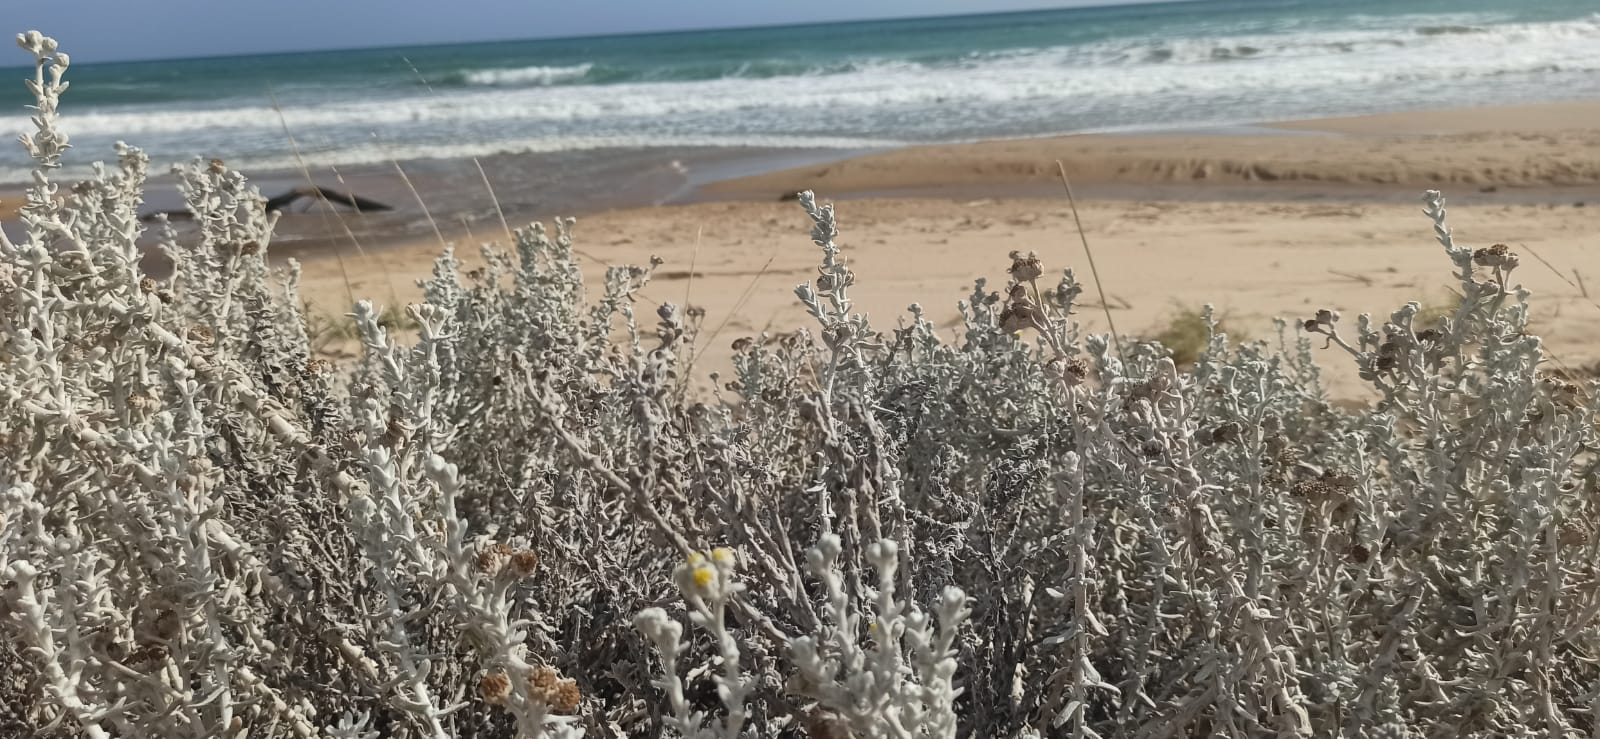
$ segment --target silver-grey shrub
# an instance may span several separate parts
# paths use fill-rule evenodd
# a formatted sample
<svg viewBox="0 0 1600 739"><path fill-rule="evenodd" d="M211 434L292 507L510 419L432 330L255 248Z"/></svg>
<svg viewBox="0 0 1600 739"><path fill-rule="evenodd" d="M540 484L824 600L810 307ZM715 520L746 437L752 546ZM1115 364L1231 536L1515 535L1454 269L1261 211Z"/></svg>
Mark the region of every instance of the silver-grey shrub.
<svg viewBox="0 0 1600 739"><path fill-rule="evenodd" d="M313 356L295 290L297 268L268 262L273 217L245 178L215 162L176 168L197 229L157 228L172 273L159 281L141 273L138 213L147 160L136 148L63 194L52 175L68 142L55 117L68 60L46 37L18 38L37 61L35 129L22 140L38 163L18 241L0 244L0 736L714 736L718 737L1193 736L1567 736L1600 732L1597 390L1548 371L1508 249L1454 244L1437 192L1425 204L1464 298L1438 325L1421 325L1416 304L1348 326L1331 310L1283 328L1279 342L1234 346L1218 334L1192 367L1177 367L1160 347L1080 333L1070 315L1080 290L1070 271L1049 285L1037 256L1014 253L1005 290L975 284L958 341L945 341L917 307L886 331L851 309L855 278L837 244L833 208L802 197L822 259L818 279L796 289L816 328L737 340L734 374L700 396L683 368L700 332L698 311L668 304L636 313L653 266L610 269L598 294L584 292L568 222L526 228L471 273L447 252L425 284L409 345L388 334L367 302L353 307L365 356L347 369ZM1337 408L1321 387L1315 356L1354 363L1383 400L1360 411Z"/></svg>

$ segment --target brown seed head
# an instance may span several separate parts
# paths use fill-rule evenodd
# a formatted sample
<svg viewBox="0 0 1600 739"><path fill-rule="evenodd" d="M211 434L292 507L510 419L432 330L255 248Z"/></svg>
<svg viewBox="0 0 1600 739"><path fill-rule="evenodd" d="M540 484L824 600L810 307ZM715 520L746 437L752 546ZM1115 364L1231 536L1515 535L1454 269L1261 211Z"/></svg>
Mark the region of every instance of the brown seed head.
<svg viewBox="0 0 1600 739"><path fill-rule="evenodd" d="M130 410L134 410L140 414L146 414L156 406L156 398L147 393L136 393L128 397L126 402Z"/></svg>
<svg viewBox="0 0 1600 739"><path fill-rule="evenodd" d="M1341 500L1345 497L1347 490L1341 486L1332 483L1325 479L1296 482L1291 489L1291 494L1297 497L1305 498L1314 502L1319 502L1331 500Z"/></svg>
<svg viewBox="0 0 1600 739"><path fill-rule="evenodd" d="M574 680L567 679L559 682L554 689L546 693L546 702L553 712L559 715L571 715L576 713L580 705L582 696Z"/></svg>
<svg viewBox="0 0 1600 739"><path fill-rule="evenodd" d="M479 570L491 576L499 574L513 555L514 550L506 544L497 542L479 552L476 563Z"/></svg>
<svg viewBox="0 0 1600 739"><path fill-rule="evenodd" d="M549 690L554 688L558 683L560 679L560 675L558 671L551 667L547 666L536 667L530 677L530 683L536 689L541 690Z"/></svg>
<svg viewBox="0 0 1600 739"><path fill-rule="evenodd" d="M1519 263L1519 256L1510 250L1506 244L1496 244L1490 247L1477 249L1473 255L1473 259L1476 264L1487 267L1496 267L1508 270L1516 267Z"/></svg>
<svg viewBox="0 0 1600 739"><path fill-rule="evenodd" d="M491 705L504 705L510 694L510 679L503 673L496 672L485 675L480 681L480 693L484 701Z"/></svg>
<svg viewBox="0 0 1600 739"><path fill-rule="evenodd" d="M1017 281L1033 281L1042 275L1042 264L1036 253L1031 251L1025 255L1018 251L1012 251L1009 255L1012 261L1008 271Z"/></svg>
<svg viewBox="0 0 1600 739"><path fill-rule="evenodd" d="M1559 543L1566 546L1578 547L1585 545L1588 541L1590 532L1587 527L1576 521L1569 520L1561 524L1559 532Z"/></svg>
<svg viewBox="0 0 1600 739"><path fill-rule="evenodd" d="M137 668L146 666L150 663L163 660L167 657L168 651L167 646L160 644L146 644L135 649L123 660L127 665Z"/></svg>
<svg viewBox="0 0 1600 739"><path fill-rule="evenodd" d="M510 557L505 569L512 577L520 580L529 577L535 572L538 562L538 556L533 552L524 550L513 553Z"/></svg>
<svg viewBox="0 0 1600 739"><path fill-rule="evenodd" d="M805 717L805 735L810 739L854 739L854 735L846 721L835 713L819 708L814 708Z"/></svg>
<svg viewBox="0 0 1600 739"><path fill-rule="evenodd" d="M1048 320L1043 311L1026 299L1010 302L1000 315L999 319L1002 330L1009 332L1016 332L1031 328L1042 331L1048 328Z"/></svg>

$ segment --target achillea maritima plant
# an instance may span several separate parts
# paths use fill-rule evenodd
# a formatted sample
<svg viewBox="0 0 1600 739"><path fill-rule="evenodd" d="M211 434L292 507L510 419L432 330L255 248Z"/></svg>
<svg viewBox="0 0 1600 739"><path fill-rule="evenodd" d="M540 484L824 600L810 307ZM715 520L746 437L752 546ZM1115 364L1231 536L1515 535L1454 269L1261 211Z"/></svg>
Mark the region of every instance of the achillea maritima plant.
<svg viewBox="0 0 1600 739"><path fill-rule="evenodd" d="M366 302L353 308L365 355L348 373L313 356L295 287L296 269L267 262L273 222L257 190L218 162L176 168L198 227L191 235L156 227L173 273L160 281L140 273L137 210L148 160L135 148L64 194L52 175L68 142L55 113L69 59L33 32L18 39L35 58L36 129L21 142L38 163L18 241L0 244L0 735L113 737L780 736L785 737L1562 736L1600 731L1597 389L1549 376L1509 249L1455 244L1437 192L1425 207L1462 289L1459 305L1424 327L1416 303L1350 324L1330 310L1281 327L1279 342L1232 346L1218 332L1183 372L1159 347L1081 334L1069 316L1080 289L1070 271L1050 285L1037 255L1014 255L1004 290L976 283L956 342L944 341L918 308L885 332L851 309L855 278L839 251L833 208L802 196L822 258L819 278L796 289L815 331L740 340L733 376L701 402L685 396L679 375L699 324L672 304L635 313L652 267L611 269L597 295L584 292L568 222L526 228L470 275L446 252L409 313L419 338L398 345ZM1317 356L1355 363L1383 400L1364 412L1334 408L1318 382Z"/></svg>

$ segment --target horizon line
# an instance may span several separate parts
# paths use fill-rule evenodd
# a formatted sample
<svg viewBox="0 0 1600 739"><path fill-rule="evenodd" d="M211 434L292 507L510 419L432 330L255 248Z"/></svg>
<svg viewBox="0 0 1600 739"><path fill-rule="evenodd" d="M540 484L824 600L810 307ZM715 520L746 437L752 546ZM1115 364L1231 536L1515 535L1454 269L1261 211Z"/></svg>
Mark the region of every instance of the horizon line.
<svg viewBox="0 0 1600 739"><path fill-rule="evenodd" d="M100 65L157 63L168 62L362 52L409 49L427 49L455 46L511 44L515 43L658 37L720 31L748 31L864 24L899 21L936 20L971 17L1039 14L1135 6L1180 5L1203 2L1207 0L1110 0L1093 4L1051 8L926 15L889 16L838 20L829 20L765 24L676 28L647 31L618 32L416 43L388 44L361 46L187 56L111 59L75 62L75 66L87 67ZM30 64L0 66L0 70L32 68Z"/></svg>

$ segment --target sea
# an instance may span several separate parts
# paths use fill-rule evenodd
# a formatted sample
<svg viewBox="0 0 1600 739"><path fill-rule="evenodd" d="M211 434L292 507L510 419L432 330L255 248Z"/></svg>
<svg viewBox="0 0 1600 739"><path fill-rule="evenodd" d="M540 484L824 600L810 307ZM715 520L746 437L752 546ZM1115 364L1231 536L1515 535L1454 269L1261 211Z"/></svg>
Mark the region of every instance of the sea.
<svg viewBox="0 0 1600 739"><path fill-rule="evenodd" d="M788 150L801 159L924 143L1079 133L1212 129L1253 122L1415 109L1600 98L1600 0L1199 0L966 16L158 61L74 64L62 112L74 147L68 171L85 171L90 160L111 158L114 141L127 141L148 151L157 170L190 157L218 157L247 172L295 171L303 164L333 168L506 153L585 157L626 168L632 160L617 153L760 149L774 163ZM29 128L23 67L0 69L0 132L13 135ZM19 145L0 145L0 183L26 181L29 165Z"/></svg>

